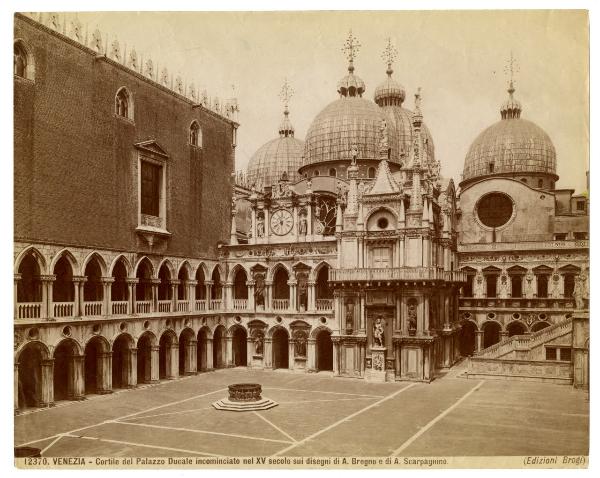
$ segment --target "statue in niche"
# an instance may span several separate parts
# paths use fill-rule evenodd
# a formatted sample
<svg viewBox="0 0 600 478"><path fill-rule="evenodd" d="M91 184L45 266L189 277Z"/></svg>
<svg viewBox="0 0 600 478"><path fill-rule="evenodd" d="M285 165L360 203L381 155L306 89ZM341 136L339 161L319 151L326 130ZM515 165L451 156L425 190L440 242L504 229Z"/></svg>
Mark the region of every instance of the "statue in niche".
<svg viewBox="0 0 600 478"><path fill-rule="evenodd" d="M364 181L360 181L357 187L358 197L360 199L362 198L365 192L366 187Z"/></svg>
<svg viewBox="0 0 600 478"><path fill-rule="evenodd" d="M573 296L575 300L577 310L578 309L585 309L585 298L587 298L587 293L586 280L584 276L578 275L575 280L575 285L574 289Z"/></svg>
<svg viewBox="0 0 600 478"><path fill-rule="evenodd" d="M499 293L499 298L508 298L509 294L509 288L508 277L506 273L504 273L500 276Z"/></svg>
<svg viewBox="0 0 600 478"><path fill-rule="evenodd" d="M345 312L346 332L351 334L354 329L354 301L352 300L348 300L345 304Z"/></svg>
<svg viewBox="0 0 600 478"><path fill-rule="evenodd" d="M387 152L388 148L388 132L387 123L385 119L382 119L380 123L379 133L380 135L379 142L379 146L380 152Z"/></svg>
<svg viewBox="0 0 600 478"><path fill-rule="evenodd" d="M308 225L306 214L302 214L300 218L299 225L299 235L304 236L307 234L307 223Z"/></svg>
<svg viewBox="0 0 600 478"><path fill-rule="evenodd" d="M380 347L385 347L385 321L380 315L375 321L373 327L373 342L375 346Z"/></svg>
<svg viewBox="0 0 600 478"><path fill-rule="evenodd" d="M356 144L353 144L351 148L350 155L351 153L351 166L356 166L356 164L358 153L358 148Z"/></svg>
<svg viewBox="0 0 600 478"><path fill-rule="evenodd" d="M307 193L312 191L312 179L309 178L307 181L306 186Z"/></svg>
<svg viewBox="0 0 600 478"><path fill-rule="evenodd" d="M307 309L307 287L308 273L304 272L298 272L297 275L297 284L298 304L302 312Z"/></svg>
<svg viewBox="0 0 600 478"><path fill-rule="evenodd" d="M474 297L478 298L482 298L484 295L484 279L483 275L481 271L477 271L474 281Z"/></svg>
<svg viewBox="0 0 600 478"><path fill-rule="evenodd" d="M297 357L306 357L307 345L307 333L303 330L297 330L294 334L294 355Z"/></svg>
<svg viewBox="0 0 600 478"><path fill-rule="evenodd" d="M264 334L261 330L257 330L254 334L254 351L255 355L263 355L264 347Z"/></svg>
<svg viewBox="0 0 600 478"><path fill-rule="evenodd" d="M408 304L408 325L409 335L415 335L417 328L417 305L415 301L410 301Z"/></svg>
<svg viewBox="0 0 600 478"><path fill-rule="evenodd" d="M260 214L257 218L257 226L256 224L257 232L257 237L261 238L264 237L265 228L264 221L264 217Z"/></svg>
<svg viewBox="0 0 600 478"><path fill-rule="evenodd" d="M264 291L265 287L264 274L262 273L258 273L254 275L255 285L254 293L255 301L255 306L264 306L265 301L264 300Z"/></svg>
<svg viewBox="0 0 600 478"><path fill-rule="evenodd" d="M531 270L528 270L525 276L525 297L533 297L534 289L534 283L533 285L534 276Z"/></svg>

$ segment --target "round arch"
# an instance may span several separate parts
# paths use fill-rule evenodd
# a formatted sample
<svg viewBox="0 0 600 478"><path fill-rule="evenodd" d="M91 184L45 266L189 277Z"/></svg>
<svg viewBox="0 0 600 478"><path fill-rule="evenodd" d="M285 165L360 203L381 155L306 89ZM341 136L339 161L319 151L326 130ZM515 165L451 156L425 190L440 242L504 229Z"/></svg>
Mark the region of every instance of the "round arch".
<svg viewBox="0 0 600 478"><path fill-rule="evenodd" d="M137 355L137 383L149 383L158 378L156 371L153 371L152 366L152 348L156 346L158 341L157 336L151 331L147 330L138 336L136 341Z"/></svg>
<svg viewBox="0 0 600 478"><path fill-rule="evenodd" d="M14 359L15 363L19 362L21 357L21 353L28 347L36 347L40 352L43 360L47 360L51 357L51 353L49 348L44 342L37 340L28 340L20 345L17 349L14 354Z"/></svg>
<svg viewBox="0 0 600 478"><path fill-rule="evenodd" d="M531 327L531 332L534 333L544 329L552 325L549 322L545 321L536 321Z"/></svg>
<svg viewBox="0 0 600 478"><path fill-rule="evenodd" d="M479 330L478 325L475 321L468 319L462 320L462 325L459 336L459 342L460 354L464 357L473 355L477 349L477 333Z"/></svg>
<svg viewBox="0 0 600 478"><path fill-rule="evenodd" d="M502 328L501 324L495 320L488 320L483 322L481 328L483 332L483 348L486 348L499 342L500 340L500 335Z"/></svg>
<svg viewBox="0 0 600 478"><path fill-rule="evenodd" d="M364 224L367 224L370 218L375 214L379 212L384 211L389 213L393 216L396 221L398 221L398 216L396 211L389 207L384 205L380 205L374 207L368 211L366 215L364 217Z"/></svg>
<svg viewBox="0 0 600 478"><path fill-rule="evenodd" d="M323 326L319 326L311 333L311 337L314 337L315 341L315 367L317 371L333 371L333 343L331 339L332 331L327 327Z"/></svg>
<svg viewBox="0 0 600 478"><path fill-rule="evenodd" d="M506 324L506 329L509 337L516 335L522 335L528 333L528 328L526 324L519 320L514 320Z"/></svg>
<svg viewBox="0 0 600 478"><path fill-rule="evenodd" d="M136 373L131 370L131 349L135 347L135 342L132 336L126 332L121 332L111 341L112 345L112 387L120 389L135 385L138 382L131 376Z"/></svg>

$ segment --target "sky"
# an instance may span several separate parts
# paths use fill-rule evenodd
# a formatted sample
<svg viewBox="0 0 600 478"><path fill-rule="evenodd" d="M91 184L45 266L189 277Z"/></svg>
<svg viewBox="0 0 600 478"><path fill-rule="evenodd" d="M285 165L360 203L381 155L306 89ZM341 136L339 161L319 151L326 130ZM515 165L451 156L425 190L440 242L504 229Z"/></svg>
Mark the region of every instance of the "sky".
<svg viewBox="0 0 600 478"><path fill-rule="evenodd" d="M557 150L558 187L585 191L589 136L588 33L587 15L581 11L535 11L321 12L160 12L79 12L78 17L91 33L97 26L110 43L113 38L162 67L207 91L209 96L232 97L232 84L240 106L236 170L244 169L254 152L264 143L276 137L283 109L279 94L286 77L294 91L290 104L290 118L296 130L296 137L303 139L313 118L329 103L337 99L336 84L347 72L347 59L341 50L350 29L361 45L355 61L355 71L366 83L365 98L372 99L375 87L385 79L386 62L381 57L389 36L398 53L394 66L394 79L404 86L407 93L405 106L412 110L416 88L422 87L422 112L433 137L437 159L441 161L443 175L459 181L464 159L470 145L481 131L500 119L499 107L505 99L508 79L505 69L512 52L517 64L515 75L516 97L524 107L521 117L536 123L548 133Z"/></svg>

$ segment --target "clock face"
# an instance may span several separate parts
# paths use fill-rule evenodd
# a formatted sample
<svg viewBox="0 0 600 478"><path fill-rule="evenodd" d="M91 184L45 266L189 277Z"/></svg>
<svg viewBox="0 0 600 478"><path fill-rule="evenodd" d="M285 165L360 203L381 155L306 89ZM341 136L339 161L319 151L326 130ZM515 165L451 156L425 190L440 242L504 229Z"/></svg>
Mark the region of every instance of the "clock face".
<svg viewBox="0 0 600 478"><path fill-rule="evenodd" d="M293 219L292 214L288 211L284 209L280 209L275 211L271 217L270 223L272 232L275 234L280 236L288 234L291 230L293 226Z"/></svg>

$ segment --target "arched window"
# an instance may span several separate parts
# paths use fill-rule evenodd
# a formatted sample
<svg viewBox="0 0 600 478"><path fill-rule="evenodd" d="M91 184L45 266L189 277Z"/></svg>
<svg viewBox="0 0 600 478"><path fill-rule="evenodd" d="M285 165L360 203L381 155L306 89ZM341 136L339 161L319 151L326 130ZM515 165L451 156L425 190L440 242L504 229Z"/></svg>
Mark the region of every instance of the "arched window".
<svg viewBox="0 0 600 478"><path fill-rule="evenodd" d="M372 179L375 178L375 173L376 171L374 167L370 167L368 170L368 178Z"/></svg>
<svg viewBox="0 0 600 478"><path fill-rule="evenodd" d="M115 97L115 114L121 117L133 120L133 103L130 95L126 88L122 87L117 93Z"/></svg>
<svg viewBox="0 0 600 478"><path fill-rule="evenodd" d="M329 171L329 176L336 177L336 170L335 168L331 168Z"/></svg>
<svg viewBox="0 0 600 478"><path fill-rule="evenodd" d="M26 79L33 80L34 76L33 60L31 56L21 41L19 40L14 43L14 58L13 71L15 76Z"/></svg>
<svg viewBox="0 0 600 478"><path fill-rule="evenodd" d="M202 145L202 135L200 127L197 121L193 121L190 127L189 138L189 143L194 146L201 147Z"/></svg>
<svg viewBox="0 0 600 478"><path fill-rule="evenodd" d="M314 172L314 176L319 176L320 172L319 174L319 170L315 170Z"/></svg>
<svg viewBox="0 0 600 478"><path fill-rule="evenodd" d="M540 179L538 181L538 188L543 188L543 181L544 180Z"/></svg>

